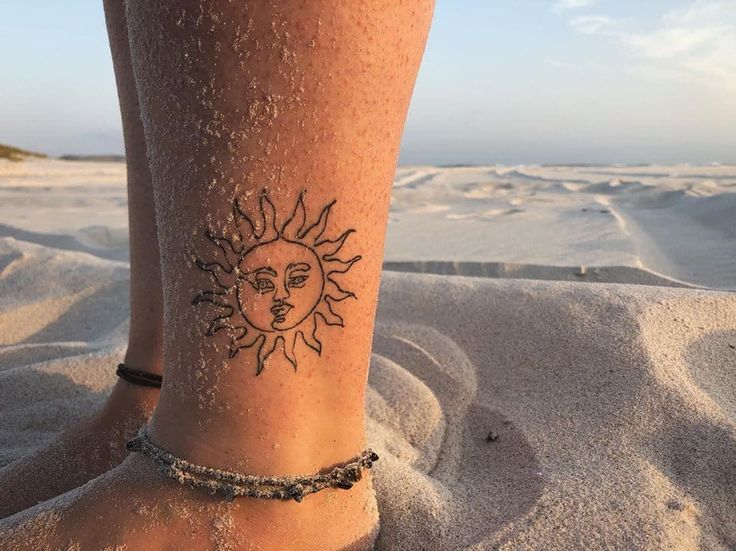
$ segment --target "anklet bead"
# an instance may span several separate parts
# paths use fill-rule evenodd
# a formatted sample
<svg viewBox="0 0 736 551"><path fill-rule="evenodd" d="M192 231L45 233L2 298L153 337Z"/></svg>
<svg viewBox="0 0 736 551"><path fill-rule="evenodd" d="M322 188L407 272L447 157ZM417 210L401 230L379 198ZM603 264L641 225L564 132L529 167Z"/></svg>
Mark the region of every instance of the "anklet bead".
<svg viewBox="0 0 736 551"><path fill-rule="evenodd" d="M351 489L355 483L361 480L363 469L370 469L379 458L377 454L369 449L362 452L360 456L351 461L333 468L328 473L299 476L266 477L237 473L198 465L176 456L152 442L145 426L135 438L129 441L126 446L129 451L140 454L153 460L163 475L189 487L205 489L211 494L221 493L229 502L238 497L252 497L270 499L302 501L305 496L329 488Z"/></svg>

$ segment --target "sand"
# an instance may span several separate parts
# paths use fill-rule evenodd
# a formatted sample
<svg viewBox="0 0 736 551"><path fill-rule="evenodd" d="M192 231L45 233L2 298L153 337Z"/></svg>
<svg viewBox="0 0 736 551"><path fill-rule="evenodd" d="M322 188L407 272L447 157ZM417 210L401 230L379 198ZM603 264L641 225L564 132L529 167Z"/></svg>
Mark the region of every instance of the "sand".
<svg viewBox="0 0 736 551"><path fill-rule="evenodd" d="M416 167L400 168L396 177L392 203L390 229L386 257L391 262L411 262L440 273L459 273L496 275L540 279L581 279L580 268L585 268L583 277L591 281L633 282L661 284L662 277L697 286L736 290L736 166L618 166ZM460 264L455 271L450 263Z"/></svg>
<svg viewBox="0 0 736 551"><path fill-rule="evenodd" d="M734 207L736 167L416 167L399 169L394 192L386 265L426 273L384 272L367 399L369 444L382 456L374 469L382 526L378 549L733 549L736 545L736 293ZM114 381L114 367L124 351L128 319L124 168L116 163L29 162L0 164L0 448L0 466L31 452L100 404Z"/></svg>

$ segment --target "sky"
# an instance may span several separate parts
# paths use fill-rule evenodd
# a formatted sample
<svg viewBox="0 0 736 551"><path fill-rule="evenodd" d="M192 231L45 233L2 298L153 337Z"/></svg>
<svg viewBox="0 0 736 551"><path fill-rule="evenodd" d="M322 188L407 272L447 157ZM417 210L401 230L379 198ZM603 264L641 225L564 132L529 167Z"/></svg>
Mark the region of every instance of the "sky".
<svg viewBox="0 0 736 551"><path fill-rule="evenodd" d="M402 164L561 163L691 163L736 162L736 0L437 0L434 20L407 121L400 160ZM122 153L122 133L101 0L0 0L0 142L56 155Z"/></svg>

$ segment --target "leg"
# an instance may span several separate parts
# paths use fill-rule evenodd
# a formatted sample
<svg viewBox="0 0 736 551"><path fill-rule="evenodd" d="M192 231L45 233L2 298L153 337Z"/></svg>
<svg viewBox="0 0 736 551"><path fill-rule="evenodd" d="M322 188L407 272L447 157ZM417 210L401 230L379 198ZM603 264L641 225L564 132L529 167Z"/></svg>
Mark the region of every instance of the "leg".
<svg viewBox="0 0 736 551"><path fill-rule="evenodd" d="M124 0L104 0L106 19L123 125L128 179L129 228L131 277L130 284L130 301L131 321L128 347L125 359L127 365L157 374L163 374L162 334L163 328L163 298L157 230L151 174L148 165L145 139L132 65Z"/></svg>
<svg viewBox="0 0 736 551"><path fill-rule="evenodd" d="M406 112L431 16L432 0L370 0L357 4L320 1L164 3L128 0L128 20L134 66L151 165L160 238L165 309L164 350L167 377L150 429L154 440L176 454L200 464L261 475L306 474L354 458L364 447L364 398L391 183ZM148 535L148 547L204 548L227 536L235 548L341 549L371 535L377 520L369 476L349 490L326 490L296 503L241 498L229 503L156 476L149 461L136 455L86 488L76 501L61 508L53 537L97 547L117 543L138 544L148 525L159 527ZM27 533L48 520L42 514L31 520L13 519Z"/></svg>
<svg viewBox="0 0 736 551"><path fill-rule="evenodd" d="M123 0L106 0L105 7L123 123L128 179L130 254L131 273L130 302L131 316L129 340L125 364L160 374L163 369L162 346L162 318L163 304L158 246L150 171L147 166L145 142L131 62ZM132 385L120 379L102 410L92 418L69 429L49 447L4 469L0 475L0 518L4 517L85 483L116 465L127 455L125 444L148 419L158 398L159 390Z"/></svg>

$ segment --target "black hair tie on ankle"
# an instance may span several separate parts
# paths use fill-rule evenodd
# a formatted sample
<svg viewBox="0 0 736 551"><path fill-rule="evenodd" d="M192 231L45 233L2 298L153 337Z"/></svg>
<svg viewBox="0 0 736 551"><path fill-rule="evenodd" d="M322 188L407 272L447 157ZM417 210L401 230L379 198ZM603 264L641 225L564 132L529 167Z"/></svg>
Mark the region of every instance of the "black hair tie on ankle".
<svg viewBox="0 0 736 551"><path fill-rule="evenodd" d="M132 384L150 387L161 388L162 382L162 376L144 371L127 367L126 365L121 363L117 366L116 375L119 377Z"/></svg>

